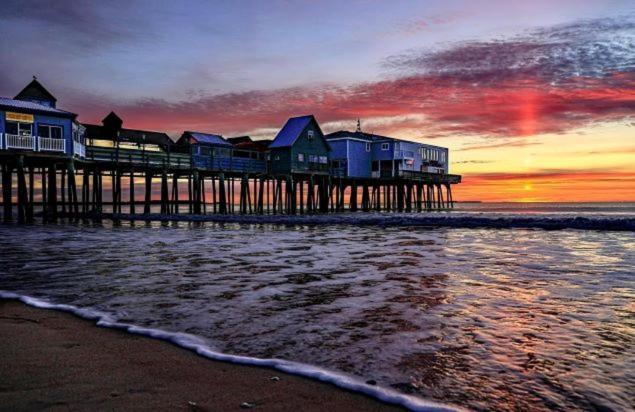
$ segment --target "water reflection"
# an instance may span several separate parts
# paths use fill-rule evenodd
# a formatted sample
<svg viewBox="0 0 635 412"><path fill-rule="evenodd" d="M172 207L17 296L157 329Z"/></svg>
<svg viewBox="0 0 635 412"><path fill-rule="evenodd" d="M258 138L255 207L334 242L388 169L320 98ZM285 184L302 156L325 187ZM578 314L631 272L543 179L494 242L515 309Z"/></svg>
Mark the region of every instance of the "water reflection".
<svg viewBox="0 0 635 412"><path fill-rule="evenodd" d="M0 226L2 239L18 239L0 251L0 288L43 297L59 302L95 308L136 324L196 334L207 339L212 346L227 352L262 357L279 357L333 368L407 392L479 409L628 409L635 398L634 354L635 326L634 234L610 232L506 230L428 230L421 228L287 227L261 225L124 222L115 224L105 221L101 224L18 227Z"/></svg>

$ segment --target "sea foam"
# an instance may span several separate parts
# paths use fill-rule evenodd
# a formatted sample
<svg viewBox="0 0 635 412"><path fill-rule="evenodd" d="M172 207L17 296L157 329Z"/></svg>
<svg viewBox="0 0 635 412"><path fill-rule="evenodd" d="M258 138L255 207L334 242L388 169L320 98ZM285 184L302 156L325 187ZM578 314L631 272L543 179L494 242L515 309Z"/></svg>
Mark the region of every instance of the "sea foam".
<svg viewBox="0 0 635 412"><path fill-rule="evenodd" d="M315 366L278 359L267 359L227 354L216 351L211 348L199 337L189 334L142 327L116 321L106 313L90 309L76 307L71 305L51 303L40 299L7 291L0 290L0 299L18 300L30 306L38 308L67 312L82 318L95 321L97 326L121 330L131 333L169 342L184 349L190 350L203 357L213 360L238 364L272 368L287 373L312 379L331 384L337 387L370 396L388 404L398 405L414 411L460 411L464 409L453 406L436 403L416 397L399 393L391 389L364 383L352 377L331 371Z"/></svg>

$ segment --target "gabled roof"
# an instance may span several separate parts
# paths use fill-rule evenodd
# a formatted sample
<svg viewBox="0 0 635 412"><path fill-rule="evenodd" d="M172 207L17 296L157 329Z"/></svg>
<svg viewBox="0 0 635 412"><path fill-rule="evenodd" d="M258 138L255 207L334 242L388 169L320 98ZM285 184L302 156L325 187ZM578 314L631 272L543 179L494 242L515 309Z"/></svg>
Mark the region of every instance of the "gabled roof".
<svg viewBox="0 0 635 412"><path fill-rule="evenodd" d="M188 136L194 140L198 143L219 146L232 147L232 144L225 140L222 136L214 134L203 133L199 132L185 131L181 137L182 140L184 136Z"/></svg>
<svg viewBox="0 0 635 412"><path fill-rule="evenodd" d="M288 119L286 123L269 146L269 148L283 148L292 146L297 140L304 129L313 121L321 133L321 130L313 115L307 115L305 116L295 117Z"/></svg>
<svg viewBox="0 0 635 412"><path fill-rule="evenodd" d="M18 93L13 99L20 100L28 100L33 99L44 100L52 102L52 104L54 107L57 100L34 76L33 80Z"/></svg>
<svg viewBox="0 0 635 412"><path fill-rule="evenodd" d="M36 113L51 114L66 117L75 118L76 114L70 112L57 109L56 108L41 104L30 101L19 100L7 98L0 97L0 107L10 110L20 110L32 113Z"/></svg>
<svg viewBox="0 0 635 412"><path fill-rule="evenodd" d="M102 120L102 124L107 127L111 126L115 129L119 129L121 128L123 124L123 120L113 111L112 111L103 119Z"/></svg>

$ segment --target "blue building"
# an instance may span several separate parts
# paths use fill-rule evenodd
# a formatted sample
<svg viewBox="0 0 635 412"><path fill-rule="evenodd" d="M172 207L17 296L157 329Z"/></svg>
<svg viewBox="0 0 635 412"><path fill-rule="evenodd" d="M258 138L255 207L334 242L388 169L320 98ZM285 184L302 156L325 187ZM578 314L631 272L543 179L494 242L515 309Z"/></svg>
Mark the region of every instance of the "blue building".
<svg viewBox="0 0 635 412"><path fill-rule="evenodd" d="M340 131L329 134L325 137L332 148L331 161L331 173L336 176L356 178L370 178L403 176L408 172L421 173L448 174L448 148L397 139L390 137L366 133L359 130L354 132L346 131Z"/></svg>
<svg viewBox="0 0 635 412"><path fill-rule="evenodd" d="M199 132L185 131L177 142L177 146L191 155L192 163L196 168L235 172L254 173L264 173L266 170L265 154L254 150L238 149L231 143L220 135Z"/></svg>
<svg viewBox="0 0 635 412"><path fill-rule="evenodd" d="M76 114L62 110L56 108L57 99L34 78L28 85L13 98L6 98L0 97L0 150L37 152L65 156L85 157L84 136L84 127L76 122Z"/></svg>

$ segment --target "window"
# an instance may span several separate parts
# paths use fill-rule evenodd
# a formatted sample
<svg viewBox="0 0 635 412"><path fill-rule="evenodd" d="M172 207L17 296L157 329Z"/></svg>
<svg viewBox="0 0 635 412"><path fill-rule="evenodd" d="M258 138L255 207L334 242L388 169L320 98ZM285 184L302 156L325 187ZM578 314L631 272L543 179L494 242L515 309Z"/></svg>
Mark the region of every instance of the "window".
<svg viewBox="0 0 635 412"><path fill-rule="evenodd" d="M313 140L314 136L314 131L310 130L309 129L307 136L308 136L308 140Z"/></svg>
<svg viewBox="0 0 635 412"><path fill-rule="evenodd" d="M333 160L331 163L332 168L337 169L341 167L340 160Z"/></svg>
<svg viewBox="0 0 635 412"><path fill-rule="evenodd" d="M319 163L322 164L328 164L328 160L327 156L319 156Z"/></svg>
<svg viewBox="0 0 635 412"><path fill-rule="evenodd" d="M382 143L381 147L381 151L382 150L384 151L389 150L389 143Z"/></svg>
<svg viewBox="0 0 635 412"><path fill-rule="evenodd" d="M200 147L200 154L204 156L210 156L212 152L210 147Z"/></svg>
<svg viewBox="0 0 635 412"><path fill-rule="evenodd" d="M309 163L318 163L318 156L314 155L309 155Z"/></svg>
<svg viewBox="0 0 635 412"><path fill-rule="evenodd" d="M62 137L62 128L58 126L42 125L38 125L38 135L39 137L61 139Z"/></svg>
<svg viewBox="0 0 635 412"><path fill-rule="evenodd" d="M5 130L7 134L17 135L22 136L26 136L30 137L32 133L31 124L25 123L11 122L7 121L5 125Z"/></svg>
<svg viewBox="0 0 635 412"><path fill-rule="evenodd" d="M278 161L279 159L280 161L280 156L279 155L275 155L274 160Z"/></svg>
<svg viewBox="0 0 635 412"><path fill-rule="evenodd" d="M371 144L370 142L366 142L365 146L366 150L366 152L370 152L371 150Z"/></svg>
<svg viewBox="0 0 635 412"><path fill-rule="evenodd" d="M300 162L304 162L305 160L304 154L300 153L298 153L298 161Z"/></svg>

